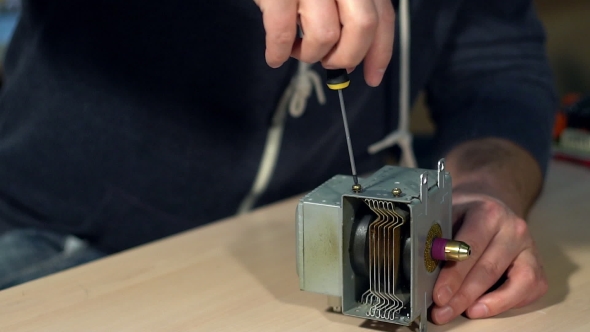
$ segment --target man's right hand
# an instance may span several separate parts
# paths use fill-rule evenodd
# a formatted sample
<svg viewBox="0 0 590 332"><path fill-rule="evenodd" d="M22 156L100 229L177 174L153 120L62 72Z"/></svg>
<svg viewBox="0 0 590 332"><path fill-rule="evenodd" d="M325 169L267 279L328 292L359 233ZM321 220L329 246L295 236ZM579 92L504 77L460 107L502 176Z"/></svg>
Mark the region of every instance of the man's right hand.
<svg viewBox="0 0 590 332"><path fill-rule="evenodd" d="M367 84L371 86L379 86L393 53L395 12L390 0L254 0L262 12L264 26L266 33L266 60L269 66L276 68L292 57L308 63L321 62L326 69L354 68L364 60L364 73ZM300 23L306 36L301 40L297 40L297 23Z"/></svg>

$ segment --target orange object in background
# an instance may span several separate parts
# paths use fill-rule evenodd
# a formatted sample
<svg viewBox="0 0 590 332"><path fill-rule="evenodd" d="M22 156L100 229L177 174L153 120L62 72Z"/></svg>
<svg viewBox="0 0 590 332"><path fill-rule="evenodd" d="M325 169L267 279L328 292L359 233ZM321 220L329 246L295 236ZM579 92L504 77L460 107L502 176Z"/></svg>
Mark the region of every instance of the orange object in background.
<svg viewBox="0 0 590 332"><path fill-rule="evenodd" d="M563 96L561 100L561 107L568 107L574 104L580 100L582 96L580 93L568 93Z"/></svg>
<svg viewBox="0 0 590 332"><path fill-rule="evenodd" d="M563 96L561 100L561 104L556 115L553 130L553 158L590 167L590 95L584 95L576 93L571 93Z"/></svg>
<svg viewBox="0 0 590 332"><path fill-rule="evenodd" d="M583 96L579 93L569 93L562 96L561 101L560 110L557 112L554 124L553 131L553 139L557 140L566 128L567 128L568 122L567 116L563 109L573 105L579 101Z"/></svg>
<svg viewBox="0 0 590 332"><path fill-rule="evenodd" d="M565 113L561 111L560 111L556 114L556 118L554 123L553 132L553 139L556 140L559 138L562 133L567 127L567 117Z"/></svg>

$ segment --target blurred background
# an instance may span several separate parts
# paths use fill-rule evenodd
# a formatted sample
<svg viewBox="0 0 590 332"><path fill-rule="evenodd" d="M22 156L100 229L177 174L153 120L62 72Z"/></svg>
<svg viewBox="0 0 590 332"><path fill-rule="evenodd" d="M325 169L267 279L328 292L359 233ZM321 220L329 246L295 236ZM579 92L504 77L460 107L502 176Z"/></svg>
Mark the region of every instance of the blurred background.
<svg viewBox="0 0 590 332"><path fill-rule="evenodd" d="M535 0L538 13L545 26L547 34L547 49L555 77L557 87L561 98L569 94L576 93L584 95L590 94L590 0ZM417 135L430 135L434 129L423 100L421 97L412 115L412 131Z"/></svg>
<svg viewBox="0 0 590 332"><path fill-rule="evenodd" d="M590 0L535 0L538 12L545 25L548 37L547 48L554 72L556 83L561 98L572 93L578 93L584 95L590 95ZM20 9L20 0L0 0L0 57L3 57L11 36L17 23ZM418 136L424 135L428 136L435 130L431 121L422 96L415 107L411 120L412 131ZM0 78L2 72L0 66Z"/></svg>
<svg viewBox="0 0 590 332"><path fill-rule="evenodd" d="M3 57L7 46L9 42L17 22L21 6L21 0L0 0L0 56Z"/></svg>
<svg viewBox="0 0 590 332"><path fill-rule="evenodd" d="M545 26L547 37L547 50L553 71L557 88L561 102L557 115L553 131L552 158L566 161L585 166L590 168L590 0L534 0L539 15ZM430 152L432 137L435 128L430 117L422 95L415 105L411 117L411 130L414 134L414 149L419 167L433 167L433 157Z"/></svg>
<svg viewBox="0 0 590 332"><path fill-rule="evenodd" d="M558 88L561 95L573 92L590 93L590 0L535 0L539 14L546 27L548 38L548 43L547 47L554 71ZM6 49L18 20L19 13L21 6L21 0L0 0L0 57L3 57ZM421 98L414 113L413 130L418 133L431 133L433 129Z"/></svg>
<svg viewBox="0 0 590 332"><path fill-rule="evenodd" d="M0 0L0 59L3 59L9 42L15 27L18 21L19 14L21 6L21 0ZM0 89L4 80L3 70L3 66L0 64Z"/></svg>

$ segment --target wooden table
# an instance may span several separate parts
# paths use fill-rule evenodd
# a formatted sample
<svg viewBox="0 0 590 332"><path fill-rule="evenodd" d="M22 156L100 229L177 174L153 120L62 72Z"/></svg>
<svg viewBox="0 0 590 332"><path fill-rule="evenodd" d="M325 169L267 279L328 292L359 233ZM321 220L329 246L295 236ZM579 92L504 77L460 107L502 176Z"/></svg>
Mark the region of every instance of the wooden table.
<svg viewBox="0 0 590 332"><path fill-rule="evenodd" d="M299 291L295 269L294 218L296 200L288 200L241 217L225 220L51 276L0 292L0 331L60 331L306 331L408 331L405 327L371 322L328 312L326 297ZM544 258L551 289L542 300L524 309L514 310L492 319L470 321L462 317L445 326L429 325L429 331L590 331L590 219L590 171L562 163L552 163L546 189L530 218L530 224Z"/></svg>

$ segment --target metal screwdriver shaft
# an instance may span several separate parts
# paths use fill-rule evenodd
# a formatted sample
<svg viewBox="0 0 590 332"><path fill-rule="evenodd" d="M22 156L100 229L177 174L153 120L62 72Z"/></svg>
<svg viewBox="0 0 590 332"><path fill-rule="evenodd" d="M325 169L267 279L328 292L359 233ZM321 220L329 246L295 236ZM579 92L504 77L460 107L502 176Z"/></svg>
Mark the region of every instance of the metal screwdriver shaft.
<svg viewBox="0 0 590 332"><path fill-rule="evenodd" d="M326 71L327 85L331 90L337 90L338 92L342 114L346 137L354 185L352 186L352 190L356 193L362 192L362 187L358 182L358 178L354 158L346 114L345 106L342 89L348 87L350 83L350 80L346 69L329 69ZM304 33L300 24L297 24L297 35L300 39L304 37Z"/></svg>
<svg viewBox="0 0 590 332"><path fill-rule="evenodd" d="M343 120L344 125L347 144L351 167L352 174L355 186L358 185L358 180L352 147L346 112L343 94L342 90L338 90L338 92L340 103Z"/></svg>
<svg viewBox="0 0 590 332"><path fill-rule="evenodd" d="M362 186L358 183L358 179L357 175L352 146L346 113L346 110L342 90L348 87L350 83L350 80L346 69L337 69L335 70L327 70L327 84L330 89L338 91L339 98L341 109L347 144L354 184L351 189L356 193L362 192Z"/></svg>

